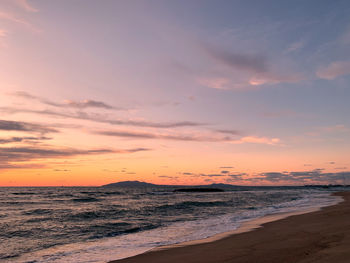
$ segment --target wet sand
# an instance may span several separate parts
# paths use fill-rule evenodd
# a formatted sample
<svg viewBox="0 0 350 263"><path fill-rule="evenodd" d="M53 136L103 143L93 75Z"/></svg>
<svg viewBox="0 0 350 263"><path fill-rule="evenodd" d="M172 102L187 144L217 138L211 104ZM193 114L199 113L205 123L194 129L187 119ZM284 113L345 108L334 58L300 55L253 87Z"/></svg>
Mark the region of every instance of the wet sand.
<svg viewBox="0 0 350 263"><path fill-rule="evenodd" d="M129 258L113 261L110 263L212 263L216 262L235 263L290 263L308 263L312 262L325 263L350 262L350 192L344 192L335 194L344 198L344 202L313 212L305 214L292 216L276 221L263 224L262 227L249 232L230 235L215 241L183 246L176 246L158 250L154 250Z"/></svg>

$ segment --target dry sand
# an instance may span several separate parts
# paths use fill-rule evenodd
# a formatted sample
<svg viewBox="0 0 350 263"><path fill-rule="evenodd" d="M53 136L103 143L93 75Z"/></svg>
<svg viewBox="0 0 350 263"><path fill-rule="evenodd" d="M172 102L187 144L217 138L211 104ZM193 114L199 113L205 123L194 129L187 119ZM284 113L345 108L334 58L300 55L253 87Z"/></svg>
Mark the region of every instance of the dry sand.
<svg viewBox="0 0 350 263"><path fill-rule="evenodd" d="M113 261L115 263L207 263L222 262L243 263L241 262L258 263L307 263L311 262L324 263L350 262L350 192L335 193L341 196L346 200L334 206L327 207L315 212L299 215L292 216L276 221L268 223L262 225L262 227L252 231L233 235L211 242L163 249L150 251L143 254L121 260Z"/></svg>

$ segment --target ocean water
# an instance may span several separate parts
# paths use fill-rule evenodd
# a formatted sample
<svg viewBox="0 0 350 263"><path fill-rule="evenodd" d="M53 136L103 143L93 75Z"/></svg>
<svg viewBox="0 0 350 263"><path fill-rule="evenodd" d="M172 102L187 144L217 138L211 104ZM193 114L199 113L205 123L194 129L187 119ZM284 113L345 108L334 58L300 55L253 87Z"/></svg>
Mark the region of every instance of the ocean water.
<svg viewBox="0 0 350 263"><path fill-rule="evenodd" d="M106 262L110 260L123 258L141 253L156 247L193 240L201 239L238 228L242 222L271 214L298 211L335 204L340 199L331 195L329 190L296 187L282 188L256 188L243 191L229 191L214 193L174 193L171 188L113 188L91 187L24 187L22 188L0 188L0 262L76 262Z"/></svg>

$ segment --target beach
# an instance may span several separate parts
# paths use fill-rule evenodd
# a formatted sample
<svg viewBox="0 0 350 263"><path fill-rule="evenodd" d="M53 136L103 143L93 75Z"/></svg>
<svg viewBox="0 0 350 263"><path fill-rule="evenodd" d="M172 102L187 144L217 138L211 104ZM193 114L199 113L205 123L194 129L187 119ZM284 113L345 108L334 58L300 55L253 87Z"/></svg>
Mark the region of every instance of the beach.
<svg viewBox="0 0 350 263"><path fill-rule="evenodd" d="M252 231L230 235L214 241L182 246L175 246L162 249L153 250L139 255L124 259L109 262L112 263L134 263L149 262L156 263L160 262L175 263L179 262L194 263L199 263L230 262L234 263L253 262L279 263L298 262L302 263L317 262L350 262L350 192L342 192L334 194L342 197L344 201L336 205L323 208L321 210L299 215L295 215L279 220L263 224L261 227Z"/></svg>

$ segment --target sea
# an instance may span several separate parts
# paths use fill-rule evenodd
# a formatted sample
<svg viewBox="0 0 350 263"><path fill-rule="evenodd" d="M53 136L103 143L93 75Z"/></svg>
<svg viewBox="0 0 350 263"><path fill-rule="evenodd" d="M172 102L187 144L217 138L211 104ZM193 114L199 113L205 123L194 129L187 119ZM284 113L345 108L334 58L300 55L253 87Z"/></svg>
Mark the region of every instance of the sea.
<svg viewBox="0 0 350 263"><path fill-rule="evenodd" d="M173 188L169 187L146 188L82 187L1 187L0 191L0 262L54 263L81 262L99 263L129 257L162 246L202 239L239 228L242 223L269 215L290 212L299 212L331 205L341 201L340 197L331 196L332 189L297 187L259 187L243 189L233 189L222 192L173 192Z"/></svg>

